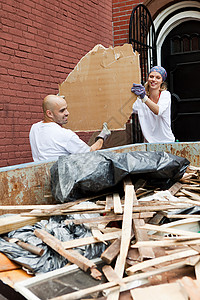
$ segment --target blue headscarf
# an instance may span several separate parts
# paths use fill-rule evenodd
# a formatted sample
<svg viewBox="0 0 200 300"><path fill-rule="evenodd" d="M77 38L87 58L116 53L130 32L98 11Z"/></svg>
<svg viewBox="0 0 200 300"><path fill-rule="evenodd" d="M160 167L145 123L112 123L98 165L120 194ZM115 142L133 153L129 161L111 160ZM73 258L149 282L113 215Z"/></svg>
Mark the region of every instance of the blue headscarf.
<svg viewBox="0 0 200 300"><path fill-rule="evenodd" d="M167 77L167 73L165 69L163 67L159 66L155 66L151 68L149 74L154 71L155 71L161 74L163 82L165 81Z"/></svg>

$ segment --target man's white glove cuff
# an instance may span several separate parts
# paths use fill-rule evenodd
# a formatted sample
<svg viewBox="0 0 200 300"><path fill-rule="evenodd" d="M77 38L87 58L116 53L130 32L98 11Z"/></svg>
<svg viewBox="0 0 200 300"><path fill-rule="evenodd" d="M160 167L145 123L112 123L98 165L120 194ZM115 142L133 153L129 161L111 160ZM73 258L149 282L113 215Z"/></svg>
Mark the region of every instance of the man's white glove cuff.
<svg viewBox="0 0 200 300"><path fill-rule="evenodd" d="M149 96L145 95L144 98L141 99L144 104L147 100L149 98L147 97Z"/></svg>

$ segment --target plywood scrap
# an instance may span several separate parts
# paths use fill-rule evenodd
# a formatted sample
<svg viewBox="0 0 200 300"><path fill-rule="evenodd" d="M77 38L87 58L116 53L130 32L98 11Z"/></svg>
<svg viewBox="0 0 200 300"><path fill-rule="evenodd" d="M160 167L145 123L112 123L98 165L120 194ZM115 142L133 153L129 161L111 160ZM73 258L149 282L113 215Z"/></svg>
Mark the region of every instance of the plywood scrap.
<svg viewBox="0 0 200 300"><path fill-rule="evenodd" d="M184 276L183 278L179 280L180 283L185 290L187 294L189 299L192 300L199 300L200 298L200 281L194 280L191 278L187 276Z"/></svg>
<svg viewBox="0 0 200 300"><path fill-rule="evenodd" d="M34 234L53 249L72 263L74 263L79 267L85 272L90 269L91 275L93 278L97 279L101 279L101 272L96 269L96 265L94 263L83 256L78 252L74 250L65 250L61 241L56 238L43 229L35 229Z"/></svg>
<svg viewBox="0 0 200 300"><path fill-rule="evenodd" d="M122 46L112 47L106 48L101 45L97 45L82 58L72 72L67 77L65 81L59 85L59 94L64 95L70 109L70 116L68 126L71 130L76 131L101 130L103 122L107 122L110 129L122 129L132 113L132 103L136 100L136 96L131 91L132 82L140 83L139 54L133 52L132 44L125 44Z"/></svg>
<svg viewBox="0 0 200 300"><path fill-rule="evenodd" d="M174 283L162 284L154 286L146 287L142 288L138 288L131 290L131 294L133 299L136 300L141 300L145 299L152 300L188 300L188 295L180 284L181 283L176 282Z"/></svg>
<svg viewBox="0 0 200 300"><path fill-rule="evenodd" d="M16 282L24 281L25 280L33 277L33 275L27 274L27 272L22 269L17 269L13 270L5 271L0 272L0 280L4 282L6 284L12 287L16 284ZM3 300L6 298L0 298Z"/></svg>
<svg viewBox="0 0 200 300"><path fill-rule="evenodd" d="M198 264L195 265L195 271L196 279L199 280L200 280L200 261L196 263Z"/></svg>
<svg viewBox="0 0 200 300"><path fill-rule="evenodd" d="M12 270L19 269L21 268L21 266L11 261L11 260L7 258L7 256L2 253L0 253L0 272Z"/></svg>

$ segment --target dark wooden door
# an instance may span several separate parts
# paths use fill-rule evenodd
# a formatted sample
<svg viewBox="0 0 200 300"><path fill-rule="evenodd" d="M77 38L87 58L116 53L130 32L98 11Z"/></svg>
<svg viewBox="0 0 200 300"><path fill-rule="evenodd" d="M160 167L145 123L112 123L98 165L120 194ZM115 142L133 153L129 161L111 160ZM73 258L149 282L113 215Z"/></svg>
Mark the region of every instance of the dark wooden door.
<svg viewBox="0 0 200 300"><path fill-rule="evenodd" d="M182 141L200 141L200 21L187 21L174 28L166 38L162 47L162 66L166 68L168 75L168 88L172 95L172 130L177 140Z"/></svg>

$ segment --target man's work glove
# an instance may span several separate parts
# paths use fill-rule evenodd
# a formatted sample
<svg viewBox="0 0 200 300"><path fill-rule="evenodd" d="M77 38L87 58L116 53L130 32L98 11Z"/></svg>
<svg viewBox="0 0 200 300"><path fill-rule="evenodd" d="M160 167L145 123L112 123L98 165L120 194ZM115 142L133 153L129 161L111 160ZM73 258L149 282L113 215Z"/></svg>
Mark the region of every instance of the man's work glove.
<svg viewBox="0 0 200 300"><path fill-rule="evenodd" d="M135 93L138 97L139 96L142 101L143 102L147 102L145 101L149 98L146 96L145 87L143 85L139 84L138 84L133 83L133 87L131 88L131 92Z"/></svg>
<svg viewBox="0 0 200 300"><path fill-rule="evenodd" d="M103 128L101 132L99 134L95 139L96 142L99 138L100 138L104 140L104 141L111 135L111 131L108 129L107 124L105 121L103 124Z"/></svg>

